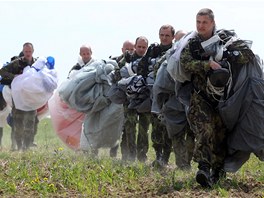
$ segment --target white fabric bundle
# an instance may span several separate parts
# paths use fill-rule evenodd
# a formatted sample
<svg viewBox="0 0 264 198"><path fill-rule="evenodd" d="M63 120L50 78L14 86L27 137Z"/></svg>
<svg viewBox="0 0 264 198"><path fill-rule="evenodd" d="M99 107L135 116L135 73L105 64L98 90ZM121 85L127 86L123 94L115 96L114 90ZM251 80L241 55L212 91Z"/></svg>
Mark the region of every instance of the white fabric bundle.
<svg viewBox="0 0 264 198"><path fill-rule="evenodd" d="M45 64L46 64L46 58L39 58L31 67L29 66L25 67L23 73L19 75L14 78L11 84L11 94L16 108L24 111L28 111L35 110L45 105L51 96L52 96L53 92L57 87L58 82L57 73L54 69L48 69Z"/></svg>

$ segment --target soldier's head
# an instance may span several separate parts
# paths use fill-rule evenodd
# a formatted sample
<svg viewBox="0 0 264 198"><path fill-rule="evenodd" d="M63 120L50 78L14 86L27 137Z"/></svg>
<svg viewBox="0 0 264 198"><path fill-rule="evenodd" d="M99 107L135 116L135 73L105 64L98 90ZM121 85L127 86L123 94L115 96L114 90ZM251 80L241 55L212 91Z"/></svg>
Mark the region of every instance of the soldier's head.
<svg viewBox="0 0 264 198"><path fill-rule="evenodd" d="M124 42L121 51L122 49L122 53L125 54L126 50L127 52L128 50L131 55L134 51L135 49L134 43L128 40Z"/></svg>
<svg viewBox="0 0 264 198"><path fill-rule="evenodd" d="M146 37L142 36L141 36L137 38L135 44L135 53L139 56L141 57L145 55L143 54L145 54L148 47L148 39Z"/></svg>
<svg viewBox="0 0 264 198"><path fill-rule="evenodd" d="M213 33L215 29L215 25L214 14L212 10L208 8L203 8L197 13L196 18L196 25L197 31L201 38L205 40L206 40L212 37Z"/></svg>
<svg viewBox="0 0 264 198"><path fill-rule="evenodd" d="M84 63L85 64L89 62L92 58L92 51L90 46L85 44L86 45L82 45L80 48L80 50L79 54L81 57Z"/></svg>
<svg viewBox="0 0 264 198"><path fill-rule="evenodd" d="M187 34L188 33L183 30L178 30L175 34L174 38L175 42L179 41L183 36Z"/></svg>
<svg viewBox="0 0 264 198"><path fill-rule="evenodd" d="M27 42L23 44L23 51L22 49L23 55L25 60L30 61L28 62L32 61L34 50L33 44L29 42Z"/></svg>
<svg viewBox="0 0 264 198"><path fill-rule="evenodd" d="M160 27L159 32L159 37L161 45L166 46L171 45L174 38L175 30L173 26L169 25L164 25Z"/></svg>

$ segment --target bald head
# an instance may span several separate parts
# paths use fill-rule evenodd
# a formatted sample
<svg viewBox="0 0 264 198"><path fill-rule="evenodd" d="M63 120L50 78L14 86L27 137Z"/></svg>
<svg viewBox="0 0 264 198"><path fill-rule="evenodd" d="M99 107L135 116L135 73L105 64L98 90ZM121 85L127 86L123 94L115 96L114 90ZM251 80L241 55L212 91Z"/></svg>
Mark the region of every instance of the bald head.
<svg viewBox="0 0 264 198"><path fill-rule="evenodd" d="M90 46L88 45L82 45L80 48L80 53L79 53L82 58L82 59L85 64L89 62L90 61L92 57L91 58L92 54L92 51Z"/></svg>
<svg viewBox="0 0 264 198"><path fill-rule="evenodd" d="M134 42L128 40L124 42L122 48L122 53L124 54L127 50L132 53L133 53L135 49L134 46Z"/></svg>
<svg viewBox="0 0 264 198"><path fill-rule="evenodd" d="M187 32L183 30L179 30L175 33L174 40L175 38L175 42L180 40L183 36L187 34Z"/></svg>

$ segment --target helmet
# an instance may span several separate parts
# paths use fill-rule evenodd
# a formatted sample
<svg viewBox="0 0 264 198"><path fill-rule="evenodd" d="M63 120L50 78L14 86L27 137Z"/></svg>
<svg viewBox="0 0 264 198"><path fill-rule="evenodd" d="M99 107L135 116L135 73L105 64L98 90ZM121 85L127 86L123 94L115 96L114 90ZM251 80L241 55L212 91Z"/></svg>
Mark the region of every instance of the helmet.
<svg viewBox="0 0 264 198"><path fill-rule="evenodd" d="M214 70L210 70L208 77L211 84L215 87L224 87L226 86L228 82L230 77L230 73L228 69L224 68L219 68L221 69Z"/></svg>

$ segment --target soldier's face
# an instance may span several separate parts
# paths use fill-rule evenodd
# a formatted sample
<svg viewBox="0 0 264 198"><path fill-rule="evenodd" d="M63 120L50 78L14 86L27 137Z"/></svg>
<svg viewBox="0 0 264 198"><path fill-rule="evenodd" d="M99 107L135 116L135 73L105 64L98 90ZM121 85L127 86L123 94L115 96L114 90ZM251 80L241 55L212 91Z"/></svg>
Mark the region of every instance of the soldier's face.
<svg viewBox="0 0 264 198"><path fill-rule="evenodd" d="M144 55L146 52L148 45L148 44L145 40L141 39L139 39L136 44L135 47L136 54L139 56L144 56Z"/></svg>
<svg viewBox="0 0 264 198"><path fill-rule="evenodd" d="M89 62L91 59L92 53L90 49L85 47L84 47L80 49L80 56L81 56L83 61L85 64Z"/></svg>
<svg viewBox="0 0 264 198"><path fill-rule="evenodd" d="M159 33L159 35L160 43L165 46L172 44L173 38L174 40L174 34L173 36L170 28L165 28L167 29L161 29Z"/></svg>
<svg viewBox="0 0 264 198"><path fill-rule="evenodd" d="M215 26L215 24L214 20L213 20L207 15L203 15L199 16L199 14L196 18L196 26L198 34L204 39L206 40L210 38L213 34L213 30Z"/></svg>
<svg viewBox="0 0 264 198"><path fill-rule="evenodd" d="M26 60L31 61L32 59L33 53L34 51L32 47L33 46L27 45L23 47L23 51L24 57Z"/></svg>

